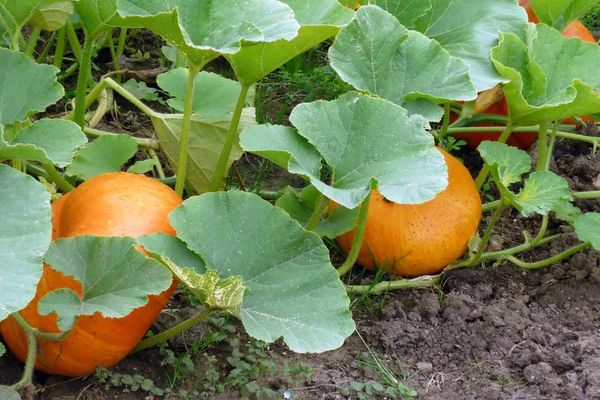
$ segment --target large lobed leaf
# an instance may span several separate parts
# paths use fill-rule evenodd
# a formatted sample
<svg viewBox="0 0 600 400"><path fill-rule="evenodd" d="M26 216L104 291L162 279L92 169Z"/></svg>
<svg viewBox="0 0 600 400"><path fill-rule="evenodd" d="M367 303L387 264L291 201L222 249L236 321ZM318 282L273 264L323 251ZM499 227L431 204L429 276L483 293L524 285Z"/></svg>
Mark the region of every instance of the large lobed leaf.
<svg viewBox="0 0 600 400"><path fill-rule="evenodd" d="M551 26L560 31L563 31L566 26L573 20L576 19L585 14L598 4L598 0L529 0L529 2L536 15L540 21Z"/></svg>
<svg viewBox="0 0 600 400"><path fill-rule="evenodd" d="M241 135L241 144L244 150L258 153L284 166L291 172L307 176L315 187L327 197L348 208L356 208L367 195L375 182L379 191L391 201L406 204L416 204L428 201L447 186L447 169L442 156L434 147L433 137L426 131L427 123L421 116L409 116L406 110L386 100L354 92L350 92L333 101L321 101L297 105L289 119L298 128L297 133L290 128L265 125L246 129ZM322 181L319 174L321 157L331 169L331 182Z"/></svg>
<svg viewBox="0 0 600 400"><path fill-rule="evenodd" d="M378 0L370 2L386 9L399 18L400 22L410 29L416 30L437 41L453 56L458 58L470 66L470 77L475 88L478 92L492 87L499 83L504 81L495 70L489 58L490 49L497 44L500 31L513 33L523 38L527 20L527 16L523 8L519 6L515 0L440 0L419 2L415 0ZM400 13L410 6L410 12L403 14Z"/></svg>
<svg viewBox="0 0 600 400"><path fill-rule="evenodd" d="M589 241L596 250L600 250L600 213L587 213L582 215L576 219L574 224L576 232L580 240L585 241Z"/></svg>
<svg viewBox="0 0 600 400"><path fill-rule="evenodd" d="M400 105L415 99L426 99L435 103L472 100L476 98L476 93L469 76L469 67L461 60L450 55L439 43L416 31L407 30L393 15L375 6L363 6L358 11L354 20L340 31L329 51L329 58L332 66L342 78L359 90L365 90ZM417 111L422 115L426 113Z"/></svg>
<svg viewBox="0 0 600 400"><path fill-rule="evenodd" d="M87 140L85 135L79 126L73 122L59 119L41 119L20 131L14 140L7 142L5 136L0 133L0 160L18 160L37 161L51 163L59 167L65 167L71 162L77 149L81 147Z"/></svg>
<svg viewBox="0 0 600 400"><path fill-rule="evenodd" d="M75 3L75 8L76 10L84 30L89 39L96 36L113 25L119 25L121 21L117 13L116 4L116 0L77 0Z"/></svg>
<svg viewBox="0 0 600 400"><path fill-rule="evenodd" d="M66 172L68 176L78 176L86 180L103 173L119 171L124 164L137 153L137 142L131 137L127 135L106 135L98 138L79 149L75 154L72 163L67 167Z"/></svg>
<svg viewBox="0 0 600 400"><path fill-rule="evenodd" d="M0 260L0 321L4 319L10 314L18 311L25 307L34 297L37 285L42 273L42 257L50 244L51 226L50 195L45 188L31 177L21 173L5 165L0 164L0 222L0 251L1 255Z"/></svg>
<svg viewBox="0 0 600 400"><path fill-rule="evenodd" d="M83 293L79 294L69 289L58 289L50 292L40 299L39 306L40 313L44 315L56 313L59 327L64 331L69 330L75 322L78 316L91 315L98 313L110 318L118 318L126 316L135 309L143 306L147 303L149 295L157 295L169 288L172 282L172 275L161 263L147 257L135 248L136 242L133 238L81 236L53 241L45 257L45 261L51 265L53 269L73 278L81 284Z"/></svg>
<svg viewBox="0 0 600 400"><path fill-rule="evenodd" d="M544 24L530 24L526 42L511 33L503 34L499 45L492 50L492 59L497 69L509 82L504 85L504 93L509 105L513 119L517 124L529 124L545 121L559 120L570 117L600 112L600 76L597 71L600 60L600 46L584 42L575 38L564 38L561 33Z"/></svg>
<svg viewBox="0 0 600 400"><path fill-rule="evenodd" d="M247 85L256 82L289 60L315 46L330 37L334 36L340 28L351 21L354 12L340 5L337 0L279 0L291 8L300 27L298 34L295 38L288 40L283 39L268 43L260 43L244 44L239 52L225 56L233 67L239 81Z"/></svg>
<svg viewBox="0 0 600 400"><path fill-rule="evenodd" d="M562 215L566 210L565 202L572 200L572 196L569 190L568 182L563 178L550 171L533 172L525 180L522 189L516 194L510 190L509 186L521 181L523 175L531 170L531 157L524 151L500 142L483 141L477 149L490 169L493 177L504 198L512 204L522 215L527 217L535 213L545 215L551 211L555 211Z"/></svg>
<svg viewBox="0 0 600 400"><path fill-rule="evenodd" d="M186 245L176 245L171 238L168 244L160 245L160 237L154 236L151 242L143 239L144 246L151 252L166 257L174 263L181 262L180 268L193 267L198 274L204 274L208 270L215 271L221 279L237 276L241 277L246 289L239 311L239 315L248 333L258 339L271 342L281 337L292 350L299 352L321 352L339 347L355 328L349 310L349 300L345 289L330 261L328 251L318 236L304 230L282 210L252 194L241 192L223 192L206 194L190 198L171 213L170 220L179 237ZM206 267L199 265L187 254L188 248L204 260Z"/></svg>
<svg viewBox="0 0 600 400"><path fill-rule="evenodd" d="M64 93L64 88L56 81L56 74L60 71L55 67L43 64L38 64L32 59L21 53L6 49L0 48L0 124L5 126L24 120L32 113L42 111L60 99Z"/></svg>
<svg viewBox="0 0 600 400"><path fill-rule="evenodd" d="M273 42L280 39L290 40L297 36L299 26L290 7L276 0L222 0L218 1L198 0L117 0L118 13L124 18L124 23L132 26L149 28L170 42L179 49L196 65L201 65L223 54L234 54L240 50L243 42Z"/></svg>

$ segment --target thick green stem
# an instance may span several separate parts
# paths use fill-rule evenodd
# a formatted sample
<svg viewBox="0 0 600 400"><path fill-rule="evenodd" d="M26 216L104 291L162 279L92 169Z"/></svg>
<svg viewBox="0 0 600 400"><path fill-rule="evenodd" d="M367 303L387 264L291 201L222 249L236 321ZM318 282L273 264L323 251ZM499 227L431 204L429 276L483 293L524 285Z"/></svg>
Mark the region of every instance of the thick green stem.
<svg viewBox="0 0 600 400"><path fill-rule="evenodd" d="M209 187L209 191L219 191L226 173L227 165L233 147L238 138L238 128L245 101L249 88L249 86L242 84L242 86L236 105L230 126L229 127L226 140L220 154L216 168Z"/></svg>
<svg viewBox="0 0 600 400"><path fill-rule="evenodd" d="M193 109L193 102L195 83L195 79L201 68L201 66L194 66L188 69L188 77L182 124L182 129L180 138L178 158L177 169L176 173L177 179L175 189L176 193L181 197L183 196L187 171L189 133Z"/></svg>
<svg viewBox="0 0 600 400"><path fill-rule="evenodd" d="M123 54L124 49L125 47L128 29L125 27L121 27L116 51L117 55L117 57Z"/></svg>
<svg viewBox="0 0 600 400"><path fill-rule="evenodd" d="M104 78L102 81L109 87L134 105L142 112L148 116L153 117L157 115L157 113L138 99L115 81L111 78Z"/></svg>
<svg viewBox="0 0 600 400"><path fill-rule="evenodd" d="M561 234L557 234L543 238L536 243L529 241L517 246L502 250L491 252L487 252L482 255L479 260L480 263L486 261L491 260L495 260L500 259L505 257L523 252L532 250L536 248L551 242L552 241L561 237Z"/></svg>
<svg viewBox="0 0 600 400"><path fill-rule="evenodd" d="M213 310L209 308L205 308L200 312L188 319L179 323L173 327L159 334L148 337L142 341L134 348L133 352L138 352L156 345L164 343L170 339L196 325L200 322L205 319L213 313Z"/></svg>
<svg viewBox="0 0 600 400"><path fill-rule="evenodd" d="M492 217L485 230L478 247L477 251L474 256L469 259L472 265L478 263L491 237L493 230L495 226L502 214L505 208L503 204L496 209Z"/></svg>
<svg viewBox="0 0 600 400"><path fill-rule="evenodd" d="M55 183L62 192L65 193L72 191L74 188L56 169L52 163L47 162L42 164L42 165L48 176L51 181Z"/></svg>
<svg viewBox="0 0 600 400"><path fill-rule="evenodd" d="M74 56L81 65L82 51L77 34L71 22L69 20L65 26L66 36Z"/></svg>
<svg viewBox="0 0 600 400"><path fill-rule="evenodd" d="M57 79L60 81L64 80L72 75L77 71L79 67L79 62L74 62L76 63L71 64L66 70L58 74Z"/></svg>
<svg viewBox="0 0 600 400"><path fill-rule="evenodd" d="M157 140L150 138L143 138L132 136L128 133L125 132L123 133L110 132L86 127L82 130L86 135L94 137L106 136L123 135L128 135L135 140L138 146L140 147L157 150L160 148L160 144Z"/></svg>
<svg viewBox="0 0 600 400"><path fill-rule="evenodd" d="M23 376L17 383L12 386L13 389L18 390L32 383L33 374L37 353L37 339L34 332L24 318L18 313L13 313L12 316L17 323L23 330L27 338L28 347L27 350L27 354Z"/></svg>
<svg viewBox="0 0 600 400"><path fill-rule="evenodd" d="M536 167L536 171L544 171L545 165L546 165L546 161L549 157L548 146L548 136L547 121L541 121L539 125L538 142L538 157Z"/></svg>
<svg viewBox="0 0 600 400"><path fill-rule="evenodd" d="M513 131L512 124L512 119L509 114L506 126L497 141L504 144L510 136ZM488 175L490 171L489 165L485 164L475 180L477 188L480 189L486 181Z"/></svg>
<svg viewBox="0 0 600 400"><path fill-rule="evenodd" d="M55 41L56 36L56 32L52 32L52 33L48 39L45 43L39 55L36 59L37 64L38 63L46 63L46 60L51 49Z"/></svg>
<svg viewBox="0 0 600 400"><path fill-rule="evenodd" d="M162 165L158 156L156 152L153 148L148 148L148 152L153 160L154 160L155 166L156 169L159 177L159 179L166 179L166 178Z"/></svg>
<svg viewBox="0 0 600 400"><path fill-rule="evenodd" d="M544 171L548 171L550 169L550 165L555 146L558 129L558 124L556 123L555 122L552 132L550 136L549 143L548 153L544 164Z"/></svg>
<svg viewBox="0 0 600 400"><path fill-rule="evenodd" d="M348 256L345 261L337 270L340 277L344 276L351 269L358 258L366 229L368 213L372 191L372 189L363 201L360 207L358 219L354 234L353 241Z"/></svg>
<svg viewBox="0 0 600 400"><path fill-rule="evenodd" d="M88 80L91 68L93 45L94 39L86 36L78 74L74 115L74 122L83 128L85 123L85 102L88 84Z"/></svg>
<svg viewBox="0 0 600 400"><path fill-rule="evenodd" d="M385 281L372 285L347 285L346 289L348 293L366 295L377 294L391 290L401 289L400 290L410 289L427 288L435 286L439 284L441 276L439 275L429 277L426 279L402 279L389 281Z"/></svg>
<svg viewBox="0 0 600 400"><path fill-rule="evenodd" d="M444 106L444 112L443 123L441 128L437 135L438 139L442 139L443 138L448 134L448 130L450 118L450 103L445 103Z"/></svg>
<svg viewBox="0 0 600 400"><path fill-rule="evenodd" d="M27 46L25 49L25 54L29 56L32 56L35 49L41 33L42 29L36 26L35 26L32 30L31 34L28 39L27 42Z"/></svg>
<svg viewBox="0 0 600 400"><path fill-rule="evenodd" d="M522 261L513 256L507 256L503 258L509 261L520 268L530 270L537 269L549 266L558 262L587 248L591 246L591 242L585 242L570 248L552 257L546 259L531 263Z"/></svg>
<svg viewBox="0 0 600 400"><path fill-rule="evenodd" d="M64 57L65 45L66 29L67 28L63 27L58 30L56 38L56 43L55 47L53 65L59 69L62 69L63 57Z"/></svg>
<svg viewBox="0 0 600 400"><path fill-rule="evenodd" d="M600 198L600 191L584 191L582 192L576 192L572 193L574 197L578 198L579 199L595 199Z"/></svg>
<svg viewBox="0 0 600 400"><path fill-rule="evenodd" d="M113 31L114 30L110 29L107 34L108 36L108 43L112 61L114 71L120 71L120 66L119 64L117 50L116 52L113 36ZM120 75L118 78L120 79Z"/></svg>
<svg viewBox="0 0 600 400"><path fill-rule="evenodd" d="M542 223L540 229L535 237L532 241L532 244L535 244L539 242L545 236L547 229L549 221L549 214L547 214L543 216Z"/></svg>
<svg viewBox="0 0 600 400"><path fill-rule="evenodd" d="M314 231L322 215L327 207L328 203L327 199L324 195L320 194L318 199L317 203L305 227L306 231Z"/></svg>

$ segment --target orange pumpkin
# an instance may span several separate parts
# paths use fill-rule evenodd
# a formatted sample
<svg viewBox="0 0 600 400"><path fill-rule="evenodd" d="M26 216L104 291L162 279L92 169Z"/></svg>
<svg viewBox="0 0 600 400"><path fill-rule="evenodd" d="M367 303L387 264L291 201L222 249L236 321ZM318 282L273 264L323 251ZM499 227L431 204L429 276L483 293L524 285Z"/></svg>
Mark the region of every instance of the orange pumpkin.
<svg viewBox="0 0 600 400"><path fill-rule="evenodd" d="M448 169L448 187L433 199L422 204L408 205L393 203L386 199L376 190L372 192L363 242L357 262L370 269L384 269L392 274L408 277L412 277L440 272L443 268L459 258L466 250L469 240L476 231L481 217L481 201L475 184L469 172L461 162L442 149L437 148L444 156ZM354 236L354 231L338 236L337 241L343 251L348 255ZM335 208L337 204L330 204L330 208Z"/></svg>
<svg viewBox="0 0 600 400"><path fill-rule="evenodd" d="M182 202L179 196L169 187L153 179L140 175L119 172L99 175L85 182L52 204L53 220L53 239L85 235L108 236L129 236L133 237L156 232L175 234L168 220L168 214ZM125 357L141 339L169 300L176 285L175 280L170 288L157 296L151 296L146 306L137 309L124 318L106 318L98 314L80 317L67 337L59 342L40 339L35 367L41 371L52 374L70 376L80 376L92 374L98 366L111 367ZM79 282L56 271L50 265L44 265L42 277L38 285L35 299L20 313L32 326L44 332L59 332L55 315L41 316L37 311L38 300L47 293L58 288L69 288L82 295L82 288ZM22 330L11 317L0 323L0 330L6 343L17 357L24 362L27 352L27 340Z"/></svg>

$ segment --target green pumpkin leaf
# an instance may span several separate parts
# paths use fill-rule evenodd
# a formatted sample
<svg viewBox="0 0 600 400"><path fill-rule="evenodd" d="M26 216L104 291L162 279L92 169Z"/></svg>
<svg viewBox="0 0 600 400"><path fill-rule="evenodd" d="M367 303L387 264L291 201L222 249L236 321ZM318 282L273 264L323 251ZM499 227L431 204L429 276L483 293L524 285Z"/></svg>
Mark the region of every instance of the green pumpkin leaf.
<svg viewBox="0 0 600 400"><path fill-rule="evenodd" d="M0 124L5 126L24 120L33 113L43 111L64 96L63 87L56 81L56 74L60 71L55 67L43 64L38 64L32 59L24 54L6 49L0 48L0 98L5 100L0 102Z"/></svg>
<svg viewBox="0 0 600 400"><path fill-rule="evenodd" d="M376 5L385 10L397 18L400 23L406 26L414 26L420 18L426 15L432 8L432 0L369 0L369 4Z"/></svg>
<svg viewBox="0 0 600 400"><path fill-rule="evenodd" d="M1 357L6 353L6 349L4 345L0 342L0 357Z"/></svg>
<svg viewBox="0 0 600 400"><path fill-rule="evenodd" d="M490 51L498 42L499 32L508 32L524 37L527 21L527 16L524 9L514 0L437 0L431 2L432 7L412 25L409 21L403 21L409 29L417 30L440 43L451 55L460 59L470 67L470 74L471 80L477 92L493 87L497 84L505 81L496 71L490 60ZM390 0L389 4L395 4Z"/></svg>
<svg viewBox="0 0 600 400"><path fill-rule="evenodd" d="M598 4L598 0L530 0L529 2L536 15L541 22L551 26L562 32L570 22L586 14Z"/></svg>
<svg viewBox="0 0 600 400"><path fill-rule="evenodd" d="M62 331L70 330L78 316L92 315L98 313L110 318L123 318L135 309L143 306L147 303L149 295L157 295L168 289L172 282L171 273L158 261L148 258L135 248L136 241L132 238L79 236L71 238L55 240L43 259L54 269L77 280L82 286L83 292L81 296L69 289L58 289L50 292L40 299L38 307L41 315L58 314L58 325Z"/></svg>
<svg viewBox="0 0 600 400"><path fill-rule="evenodd" d="M74 9L72 0L64 1L58 1L46 2L36 9L28 20L28 23L47 31L54 31L59 29L65 25L73 13Z"/></svg>
<svg viewBox="0 0 600 400"><path fill-rule="evenodd" d="M231 120L231 116L207 119L200 118L194 115L192 119L189 133L188 152L188 165L186 185L195 193L203 193L209 190L211 180L215 170L221 150L225 142ZM163 150L172 168L176 171L179 151L179 143L181 134L182 114L155 114L151 119ZM254 109L244 109L238 129L240 131L247 126L255 124ZM238 143L234 143L227 165L227 170L234 161L240 158L243 153Z"/></svg>
<svg viewBox="0 0 600 400"><path fill-rule="evenodd" d="M0 23L1 31L6 31L13 41L20 35L22 28L30 21L35 23L36 17L39 18L39 10L57 8L62 3L71 3L70 1L60 0L0 0ZM66 4L64 7L68 7Z"/></svg>
<svg viewBox="0 0 600 400"><path fill-rule="evenodd" d="M290 40L279 40L269 43L257 43L244 45L239 52L226 56L233 68L239 81L248 85L256 82L288 61L336 34L341 27L349 23L353 16L353 12L342 6L335 0L279 0L283 3L287 4L293 11L296 19L301 26L297 36Z"/></svg>
<svg viewBox="0 0 600 400"><path fill-rule="evenodd" d="M575 116L592 114L600 111L600 75L596 72L600 61L600 46L584 42L575 38L565 38L557 31L543 24L533 25L529 26L526 43L513 34L503 34L499 45L492 50L492 59L497 69L503 77L511 82L504 84L504 93L509 105L514 122L520 124L533 124L542 121L553 121Z"/></svg>
<svg viewBox="0 0 600 400"><path fill-rule="evenodd" d="M217 74L202 71L195 77L192 111L197 117L206 119L215 118L231 115L234 109L241 90L241 86L239 82L225 78ZM166 102L177 111L183 112L186 93L186 87L189 73L187 68L177 68L157 76L157 82L158 86L169 94L172 98ZM253 91L247 96L247 102L250 103L254 95Z"/></svg>
<svg viewBox="0 0 600 400"><path fill-rule="evenodd" d="M96 36L112 26L117 26L121 23L120 18L117 12L116 4L116 0L77 0L74 5L84 30L88 38L92 38Z"/></svg>
<svg viewBox="0 0 600 400"><path fill-rule="evenodd" d="M140 100L151 101L162 101L158 94L158 92L155 88L149 87L145 82L141 81L136 81L133 77L121 85L125 89L135 97Z"/></svg>
<svg viewBox="0 0 600 400"><path fill-rule="evenodd" d="M575 221L582 215L582 211L577 207L573 205L571 201L565 200L561 200L554 206L553 210L557 218L563 221L569 222L570 224L574 224Z"/></svg>
<svg viewBox="0 0 600 400"><path fill-rule="evenodd" d="M186 244L176 237L160 233L156 233L137 237L138 243L142 245L144 249L159 259L168 259L175 265L182 268L192 268L200 274L206 272L205 264L202 258L187 248Z"/></svg>
<svg viewBox="0 0 600 400"><path fill-rule="evenodd" d="M285 211L294 219L304 226L307 224L316 206L321 195L314 186L309 185L298 192L289 186L285 189L283 195L277 199L276 205ZM326 219L320 220L313 231L319 236L334 239L338 236L353 229L357 222L359 208L352 209L348 209L344 207L338 207L328 214Z"/></svg>
<svg viewBox="0 0 600 400"><path fill-rule="evenodd" d="M531 158L526 152L515 147L507 145L503 143L488 141L484 141L479 145L478 150L485 162L490 167L495 178L506 188L512 184L521 181L521 176L531 170Z"/></svg>
<svg viewBox="0 0 600 400"><path fill-rule="evenodd" d="M78 176L85 180L89 179L97 175L107 172L119 171L126 162L136 154L137 150L137 143L134 139L127 135L108 135L100 137L89 143L77 151L72 162L67 168L66 173L70 176Z"/></svg>
<svg viewBox="0 0 600 400"><path fill-rule="evenodd" d="M147 159L145 160L141 160L137 161L131 166L127 169L127 172L132 173L143 174L148 172L152 170L156 164L155 160L151 159Z"/></svg>
<svg viewBox="0 0 600 400"><path fill-rule="evenodd" d="M380 192L391 201L404 204L416 204L428 201L447 186L447 169L442 155L434 148L433 137L426 131L427 123L421 116L409 116L406 110L388 101L354 92L350 92L333 101L320 101L298 105L292 112L290 120L298 130L297 134L305 138L321 156L330 168L332 175L330 182L325 182L312 170L314 153L310 153L302 140L288 140L294 131L267 126L254 128L243 133L241 139L242 147L247 151L260 150L260 154L279 161L288 159L288 171L306 176L319 191L329 198L350 209L356 208L369 193L374 180ZM278 137L282 132L287 135ZM269 151L268 144L273 143ZM308 163L306 154L310 154Z"/></svg>
<svg viewBox="0 0 600 400"><path fill-rule="evenodd" d="M568 183L565 179L549 171L531 173L525 181L524 186L514 199L515 206L520 211L523 216L527 217L533 214L538 214L545 215L556 208L559 202L566 200L572 200L572 196L570 193Z"/></svg>
<svg viewBox="0 0 600 400"><path fill-rule="evenodd" d="M586 242L590 242L595 250L600 250L600 213L585 213L576 220L574 224L575 231L580 240Z"/></svg>
<svg viewBox="0 0 600 400"><path fill-rule="evenodd" d="M2 206L0 210L0 252L2 256L0 260L0 322L12 313L23 309L34 297L37 285L42 273L42 257L50 244L51 232L51 222L50 195L41 184L29 176L21 173L5 165L0 164L0 202Z"/></svg>
<svg viewBox="0 0 600 400"><path fill-rule="evenodd" d="M21 397L18 392L11 388L12 387L0 385L0 398L4 400L21 400Z"/></svg>
<svg viewBox="0 0 600 400"><path fill-rule="evenodd" d="M290 7L276 0L227 0L199 2L195 0L116 0L119 13L124 19L124 23L136 27L144 27L150 29L171 43L186 55L194 65L203 65L220 55L237 53L242 47L242 42L271 42L281 39L291 40L297 35L299 26Z"/></svg>
<svg viewBox="0 0 600 400"><path fill-rule="evenodd" d="M87 141L86 137L78 125L70 121L55 119L43 119L37 121L20 131L15 140L8 143L0 136L0 160L4 159L38 161L43 162L49 162L59 167L65 167L70 163L77 149L84 145Z"/></svg>
<svg viewBox="0 0 600 400"><path fill-rule="evenodd" d="M329 51L329 58L332 66L343 80L351 84L357 89L367 91L400 105L408 101L423 98L435 103L474 100L477 95L469 77L469 67L461 60L450 55L439 43L416 31L410 31L400 24L394 16L376 6L363 6L358 11L354 20L347 26L341 30Z"/></svg>
<svg viewBox="0 0 600 400"><path fill-rule="evenodd" d="M178 237L185 241L188 247L204 259L208 269L216 271L220 277L241 276L247 289L239 313L242 322L249 335L261 340L272 342L280 338L295 352L319 352L338 348L355 329L349 310L349 300L345 289L329 260L328 250L316 235L305 231L282 210L252 194L241 192L222 192L206 194L188 199L169 215Z"/></svg>

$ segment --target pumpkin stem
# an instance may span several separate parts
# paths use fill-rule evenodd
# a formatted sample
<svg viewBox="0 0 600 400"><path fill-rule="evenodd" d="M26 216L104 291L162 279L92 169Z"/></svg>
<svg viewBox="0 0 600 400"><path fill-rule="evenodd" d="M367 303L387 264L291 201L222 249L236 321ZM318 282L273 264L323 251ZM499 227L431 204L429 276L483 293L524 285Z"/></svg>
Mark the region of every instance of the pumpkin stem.
<svg viewBox="0 0 600 400"><path fill-rule="evenodd" d="M585 242L572 247L552 257L546 259L531 263L522 261L513 256L507 256L503 258L512 263L518 267L524 269L529 269L529 270L542 268L556 263L591 246L591 242Z"/></svg>
<svg viewBox="0 0 600 400"><path fill-rule="evenodd" d="M511 134L513 130L512 122L512 118L509 111L508 115L507 124L505 128L496 142L502 143L506 143ZM490 172L489 166L486 163L481 170L475 181L477 189L481 189L487 178Z"/></svg>
<svg viewBox="0 0 600 400"><path fill-rule="evenodd" d="M317 225L327 206L328 202L325 196L320 193L318 198L317 203L314 210L304 228L308 231L314 231Z"/></svg>
<svg viewBox="0 0 600 400"><path fill-rule="evenodd" d="M17 312L11 315L18 324L23 330L27 338L28 345L27 350L27 356L23 376L17 383L12 386L12 389L18 390L23 388L32 383L33 374L37 353L37 339L34 331L24 318Z"/></svg>
<svg viewBox="0 0 600 400"><path fill-rule="evenodd" d="M135 353L153 346L164 343L175 336L188 329L196 325L200 322L205 319L213 313L213 309L207 307L192 317L179 323L173 327L159 334L148 337L142 341L134 348L132 352Z"/></svg>
<svg viewBox="0 0 600 400"><path fill-rule="evenodd" d="M351 269L358 258L366 227L367 218L372 190L372 188L369 193L362 203L360 209L357 223L352 245L347 258L345 261L337 270L340 277L344 275Z"/></svg>

